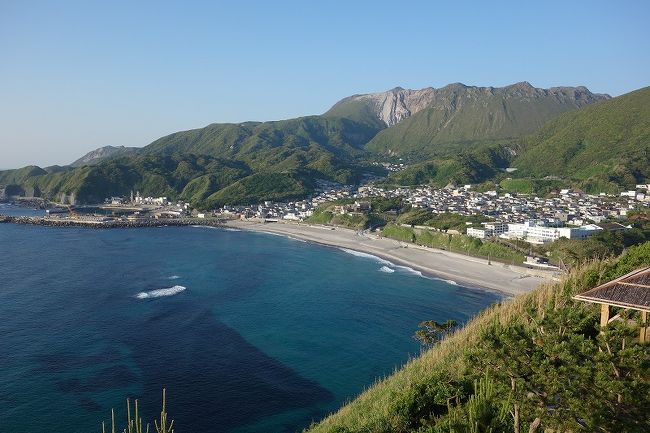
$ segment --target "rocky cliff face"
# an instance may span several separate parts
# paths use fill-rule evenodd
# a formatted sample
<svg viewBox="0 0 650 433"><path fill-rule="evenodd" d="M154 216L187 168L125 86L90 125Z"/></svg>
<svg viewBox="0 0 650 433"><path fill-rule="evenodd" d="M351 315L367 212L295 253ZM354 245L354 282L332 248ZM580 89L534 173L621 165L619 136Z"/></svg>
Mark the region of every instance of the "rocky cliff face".
<svg viewBox="0 0 650 433"><path fill-rule="evenodd" d="M398 87L388 91L351 97L369 105L374 114L389 127L407 118L430 105L435 98L436 89L428 88L417 90L405 89Z"/></svg>
<svg viewBox="0 0 650 433"><path fill-rule="evenodd" d="M577 87L557 87L546 89L535 88L529 82L522 82L501 88L468 86L460 83L454 83L438 89L430 87L418 90L404 89L399 87L383 92L351 96L340 101L326 114L335 115L339 113L348 113L360 107L369 112L389 127L402 121L427 108L434 108L448 112L454 112L461 104L476 102L486 98L501 97L505 99L516 99L526 103L539 99L553 99L556 103L570 106L577 108L602 100L609 99L608 95L596 94L581 86Z"/></svg>

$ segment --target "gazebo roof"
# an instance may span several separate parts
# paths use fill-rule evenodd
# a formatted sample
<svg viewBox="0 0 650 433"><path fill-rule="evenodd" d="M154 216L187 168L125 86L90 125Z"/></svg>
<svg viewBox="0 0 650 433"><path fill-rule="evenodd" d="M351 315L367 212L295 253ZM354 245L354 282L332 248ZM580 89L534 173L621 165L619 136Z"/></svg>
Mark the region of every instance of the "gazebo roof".
<svg viewBox="0 0 650 433"><path fill-rule="evenodd" d="M605 283L573 297L573 299L589 302L645 311L650 311L650 266L638 269L609 282Z"/></svg>

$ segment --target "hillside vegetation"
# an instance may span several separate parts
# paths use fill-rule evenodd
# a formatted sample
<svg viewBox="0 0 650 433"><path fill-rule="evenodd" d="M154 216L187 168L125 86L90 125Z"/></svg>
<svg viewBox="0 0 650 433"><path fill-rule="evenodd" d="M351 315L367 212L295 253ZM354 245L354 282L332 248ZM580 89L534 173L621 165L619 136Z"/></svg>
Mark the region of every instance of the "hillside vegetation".
<svg viewBox="0 0 650 433"><path fill-rule="evenodd" d="M591 192L616 192L623 188L632 188L635 184L647 182L650 177L650 87L561 114L533 134L514 140L503 141L499 144L487 144L489 140L476 148L464 150L455 146L453 155L443 156L410 165L407 169L393 174L386 180L387 184L408 185L428 184L442 186L449 184L480 183L488 180L499 182L504 191L542 194L572 186ZM509 166L519 169L515 173L506 174L503 169ZM405 121L390 129L407 124ZM409 120L422 115L421 111ZM444 155L444 149L440 148L439 152ZM380 133L373 141L381 138Z"/></svg>
<svg viewBox="0 0 650 433"><path fill-rule="evenodd" d="M43 173L24 179L23 184L27 186L38 187L44 196L56 199L59 194L74 194L80 203L100 203L107 197L119 195L128 196L131 191L139 191L144 196L166 196L174 198L181 197L200 205L203 200L216 191L250 174L250 168L242 162L204 156L185 155L164 157L139 156L113 160L92 166L85 166L71 170L49 174Z"/></svg>
<svg viewBox="0 0 650 433"><path fill-rule="evenodd" d="M0 172L0 186L15 185L20 188L37 186L44 197L52 199L73 194L80 203L98 203L111 196L126 195L132 190L139 190L142 194L184 199L201 209L227 203L252 203L261 201L303 197L313 191L314 179L324 179L347 184L358 182L364 172L382 170L372 167L366 167L354 158L362 153L360 146L372 137L377 130L346 119L328 119L314 116L277 122L230 124L216 124L200 129L175 133L157 140L134 154L130 149L111 151L99 161L88 156L77 162L78 167L53 173L34 167ZM107 154L104 148L90 154ZM130 155L121 158L115 157L123 151ZM226 190L220 191L241 179L240 183ZM264 179L264 185L254 184Z"/></svg>
<svg viewBox="0 0 650 433"><path fill-rule="evenodd" d="M390 185L420 185L427 184L442 187L450 183L456 185L481 183L489 179L493 179L502 173L502 169L508 166L513 155L505 147L497 146L487 146L472 151L462 152L453 157L439 158L414 164L403 170L391 174L384 183Z"/></svg>
<svg viewBox="0 0 650 433"><path fill-rule="evenodd" d="M526 134L534 132L546 122L567 111L574 110L607 97L593 94L583 87L573 88L536 89L527 82L523 82L501 88L466 86L462 84L452 84L438 90L429 106L397 124L380 132L366 145L366 149L380 154L404 156L416 160L443 155L453 155L462 150L474 149L482 145L507 143Z"/></svg>
<svg viewBox="0 0 650 433"><path fill-rule="evenodd" d="M520 169L518 173L536 177L552 175L565 177L577 180L588 190L618 189L621 185L630 187L637 183L645 182L650 176L650 86L642 89L565 114L550 122L533 135L522 141L522 152L511 165Z"/></svg>
<svg viewBox="0 0 650 433"><path fill-rule="evenodd" d="M366 125L347 118L329 118L321 116L312 116L301 118L269 122L247 122L239 124L213 124L204 128L179 132L160 138L141 150L145 154L168 155L182 153L204 154L214 156L245 160L253 164L268 165L266 160L289 150L317 148L340 157L350 158L361 154L361 147L375 135L380 127Z"/></svg>
<svg viewBox="0 0 650 433"><path fill-rule="evenodd" d="M638 313L619 311L632 322L612 322L603 333L599 333L599 306L575 301L570 296L650 263L650 242L628 249L621 258L593 262L573 271L560 283L545 285L529 294L519 296L488 309L434 347L426 351L390 376L381 380L337 412L307 430L311 433L405 433L555 431L647 432L650 428L647 408L650 401L650 345L638 343Z"/></svg>

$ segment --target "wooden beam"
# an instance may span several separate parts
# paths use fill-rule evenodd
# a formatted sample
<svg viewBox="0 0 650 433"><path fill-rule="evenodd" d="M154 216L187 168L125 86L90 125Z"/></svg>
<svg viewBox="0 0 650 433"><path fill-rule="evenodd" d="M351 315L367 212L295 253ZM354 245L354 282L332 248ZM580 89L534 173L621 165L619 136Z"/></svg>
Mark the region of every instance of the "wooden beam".
<svg viewBox="0 0 650 433"><path fill-rule="evenodd" d="M642 343L646 342L648 338L647 312L645 311L641 311L641 324L639 340Z"/></svg>
<svg viewBox="0 0 650 433"><path fill-rule="evenodd" d="M616 315L612 317L608 320L607 324L612 323L612 322L620 319L621 318L620 314L616 314Z"/></svg>
<svg viewBox="0 0 650 433"><path fill-rule="evenodd" d="M601 317L600 324L601 328L606 326L608 324L609 320L609 312L610 308L609 305L605 304L601 304Z"/></svg>

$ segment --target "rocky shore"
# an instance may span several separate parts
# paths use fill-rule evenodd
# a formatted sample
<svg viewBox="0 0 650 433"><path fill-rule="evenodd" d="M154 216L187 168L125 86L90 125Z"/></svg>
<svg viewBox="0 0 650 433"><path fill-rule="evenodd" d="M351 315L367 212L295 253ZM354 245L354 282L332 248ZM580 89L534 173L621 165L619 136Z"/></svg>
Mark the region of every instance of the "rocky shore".
<svg viewBox="0 0 650 433"><path fill-rule="evenodd" d="M215 227L224 227L225 225L221 220L213 219L186 218L168 219L153 219L125 220L120 219L110 220L94 220L81 218L77 219L65 219L41 217L13 216L0 215L0 223L10 223L26 225L48 226L59 227L81 227L101 229L114 228L135 228L154 227L177 226L194 226L192 225Z"/></svg>

